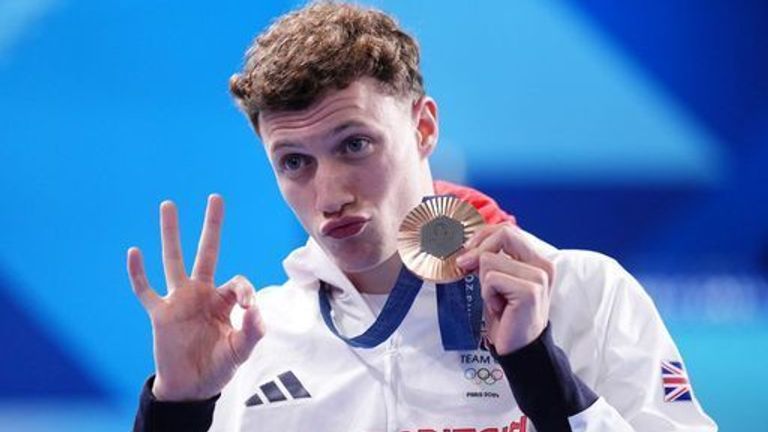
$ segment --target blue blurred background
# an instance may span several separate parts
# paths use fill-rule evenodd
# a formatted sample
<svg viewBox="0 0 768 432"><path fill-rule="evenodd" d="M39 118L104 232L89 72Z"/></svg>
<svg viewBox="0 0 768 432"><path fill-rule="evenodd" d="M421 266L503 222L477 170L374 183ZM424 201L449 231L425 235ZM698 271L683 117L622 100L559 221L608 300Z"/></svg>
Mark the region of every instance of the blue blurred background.
<svg viewBox="0 0 768 432"><path fill-rule="evenodd" d="M724 430L766 430L768 344L768 2L668 1L432 2L382 1L368 2L391 12L421 41L427 89L440 102L441 140L434 162L437 177L469 183L495 196L526 228L559 247L595 249L614 256L642 281L651 293L685 357L698 399ZM161 199L172 198L179 204L187 259L192 260L207 194L218 191L226 198L227 212L218 282L242 272L257 285L282 282L281 258L305 237L280 197L261 146L227 95L227 78L240 67L243 49L274 17L300 4L294 1L257 2L41 0L0 0L0 269L0 430L113 431L129 429L142 381L153 371L150 324L130 290L124 268L126 248L135 244L144 249L151 281L162 291L157 209Z"/></svg>

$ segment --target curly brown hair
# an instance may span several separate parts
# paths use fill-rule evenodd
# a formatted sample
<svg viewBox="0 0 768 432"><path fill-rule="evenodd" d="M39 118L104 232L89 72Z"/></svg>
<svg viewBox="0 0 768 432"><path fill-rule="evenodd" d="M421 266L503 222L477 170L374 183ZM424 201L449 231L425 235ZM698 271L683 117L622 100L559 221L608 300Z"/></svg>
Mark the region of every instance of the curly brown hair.
<svg viewBox="0 0 768 432"><path fill-rule="evenodd" d="M258 132L258 113L262 111L299 110L309 106L330 89L343 89L362 76L378 79L382 90L392 95L419 97L424 95L423 79L419 69L419 49L415 39L403 31L392 17L378 10L332 1L312 2L303 8L284 15L257 37L245 54L245 64L242 72L231 77L229 83L230 91L238 105L250 119L254 127Z"/></svg>

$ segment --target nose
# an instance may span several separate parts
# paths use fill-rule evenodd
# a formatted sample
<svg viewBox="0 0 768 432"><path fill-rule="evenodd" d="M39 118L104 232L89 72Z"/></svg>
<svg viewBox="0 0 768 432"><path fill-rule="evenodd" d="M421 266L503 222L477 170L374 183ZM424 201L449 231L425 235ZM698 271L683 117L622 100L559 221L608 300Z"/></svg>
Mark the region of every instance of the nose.
<svg viewBox="0 0 768 432"><path fill-rule="evenodd" d="M331 163L323 163L319 161L314 181L316 193L316 210L321 212L327 217L331 217L342 212L344 207L354 202L354 196L351 192L346 177L344 167L335 165Z"/></svg>

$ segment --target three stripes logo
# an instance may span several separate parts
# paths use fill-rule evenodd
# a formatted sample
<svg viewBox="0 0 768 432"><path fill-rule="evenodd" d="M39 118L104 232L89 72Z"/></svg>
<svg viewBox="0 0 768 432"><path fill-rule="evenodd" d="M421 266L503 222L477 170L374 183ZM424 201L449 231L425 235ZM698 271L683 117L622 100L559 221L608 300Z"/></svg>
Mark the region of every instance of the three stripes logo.
<svg viewBox="0 0 768 432"><path fill-rule="evenodd" d="M246 407L258 406L265 403L262 397L266 399L267 403L275 403L289 400L289 395L291 399L311 398L310 394L305 388L293 372L288 371L278 375L277 380L270 381L263 384L259 387L260 391L258 391L245 402Z"/></svg>

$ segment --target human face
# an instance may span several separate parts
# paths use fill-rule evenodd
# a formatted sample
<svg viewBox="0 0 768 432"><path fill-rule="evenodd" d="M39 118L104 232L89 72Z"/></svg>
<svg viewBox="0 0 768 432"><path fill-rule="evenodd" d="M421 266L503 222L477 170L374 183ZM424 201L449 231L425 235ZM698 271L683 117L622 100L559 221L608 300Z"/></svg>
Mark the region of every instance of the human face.
<svg viewBox="0 0 768 432"><path fill-rule="evenodd" d="M265 112L260 114L259 128L282 195L307 231L346 273L358 273L373 269L395 254L398 228L406 213L433 191L427 158L435 144L436 128L434 101L421 99L415 102L384 94L373 79L364 78L354 82L345 89L330 92L314 104L304 110Z"/></svg>

